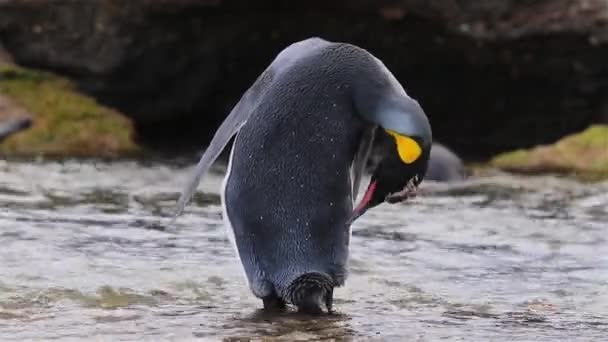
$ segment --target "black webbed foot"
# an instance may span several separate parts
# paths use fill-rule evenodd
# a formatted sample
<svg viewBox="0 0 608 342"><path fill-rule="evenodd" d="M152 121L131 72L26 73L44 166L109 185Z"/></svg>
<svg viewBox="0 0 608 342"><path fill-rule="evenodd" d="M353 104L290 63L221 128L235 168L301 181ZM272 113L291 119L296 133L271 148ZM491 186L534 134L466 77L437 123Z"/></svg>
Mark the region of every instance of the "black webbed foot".
<svg viewBox="0 0 608 342"><path fill-rule="evenodd" d="M297 305L298 311L298 312L303 314L310 315L318 316L323 314L323 311L321 307L316 303L303 303L298 306Z"/></svg>
<svg viewBox="0 0 608 342"><path fill-rule="evenodd" d="M266 297L262 298L265 312L266 311L272 312L275 311L281 311L285 310L286 306L286 303L280 298L274 294L273 294Z"/></svg>
<svg viewBox="0 0 608 342"><path fill-rule="evenodd" d="M290 285L288 289L288 295L289 301L297 307L300 313L312 315L322 315L325 308L329 314L332 310L334 281L329 275L319 272L311 272L303 274L294 280Z"/></svg>
<svg viewBox="0 0 608 342"><path fill-rule="evenodd" d="M332 314L333 312L333 288L331 288L326 294L325 303L328 314Z"/></svg>

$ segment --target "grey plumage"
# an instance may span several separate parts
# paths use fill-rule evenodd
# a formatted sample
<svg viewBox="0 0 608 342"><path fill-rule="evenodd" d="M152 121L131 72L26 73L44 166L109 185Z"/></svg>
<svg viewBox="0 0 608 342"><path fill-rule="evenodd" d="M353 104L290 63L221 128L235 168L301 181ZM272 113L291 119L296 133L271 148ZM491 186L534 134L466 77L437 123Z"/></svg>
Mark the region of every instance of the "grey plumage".
<svg viewBox="0 0 608 342"><path fill-rule="evenodd" d="M424 148L430 148L430 127L424 113L417 102L409 97L383 64L367 51L350 44L329 42L318 38L312 38L292 45L281 52L244 95L219 128L179 200L175 216L179 215L196 188L200 180L232 136L236 134L222 191L223 213L252 292L264 301L265 306L291 303L306 311L318 311L322 305L330 311L334 287L344 285L350 238L350 219L364 166L368 158L376 127L381 126L403 134L419 135Z"/></svg>

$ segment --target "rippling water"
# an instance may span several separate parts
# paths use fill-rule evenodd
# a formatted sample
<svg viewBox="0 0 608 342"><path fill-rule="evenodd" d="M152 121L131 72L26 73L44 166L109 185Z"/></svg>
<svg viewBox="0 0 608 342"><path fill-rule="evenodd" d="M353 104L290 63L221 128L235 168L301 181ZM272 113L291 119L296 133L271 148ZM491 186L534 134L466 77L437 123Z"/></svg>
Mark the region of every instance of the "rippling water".
<svg viewBox="0 0 608 342"><path fill-rule="evenodd" d="M516 177L502 174L488 175L451 187L425 183L426 193L408 204L382 205L369 212L353 225L350 273L346 286L335 291L335 316L311 318L292 313L271 316L260 312L261 302L251 295L222 224L218 193L222 169L205 179L193 203L172 227L163 215L170 213L178 194L192 169L157 163L118 162L17 163L0 161L0 340L202 340L260 340L273 337L285 340L393 340L416 341L453 340L482 341L574 341L607 340L608 328L608 183L589 185L552 177Z"/></svg>

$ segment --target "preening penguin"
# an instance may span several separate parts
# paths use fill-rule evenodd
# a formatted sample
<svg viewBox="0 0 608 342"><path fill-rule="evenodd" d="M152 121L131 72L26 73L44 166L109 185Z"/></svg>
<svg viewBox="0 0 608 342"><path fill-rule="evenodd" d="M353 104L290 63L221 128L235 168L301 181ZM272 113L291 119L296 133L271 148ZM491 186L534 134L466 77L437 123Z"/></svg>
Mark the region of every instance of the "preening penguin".
<svg viewBox="0 0 608 342"><path fill-rule="evenodd" d="M345 283L351 223L367 210L384 202L395 203L408 198L425 176L432 140L430 123L419 103L410 97L381 61L365 50L351 44L330 42L317 38L311 38L291 45L283 50L247 91L218 129L178 202L176 216L180 214L205 173L232 137L236 134L222 191L224 216L253 294L262 299L265 309L283 307L287 302L297 306L299 310L314 314L332 310L333 289ZM363 170L374 139L377 134L386 134L390 139L360 203L354 207Z"/></svg>

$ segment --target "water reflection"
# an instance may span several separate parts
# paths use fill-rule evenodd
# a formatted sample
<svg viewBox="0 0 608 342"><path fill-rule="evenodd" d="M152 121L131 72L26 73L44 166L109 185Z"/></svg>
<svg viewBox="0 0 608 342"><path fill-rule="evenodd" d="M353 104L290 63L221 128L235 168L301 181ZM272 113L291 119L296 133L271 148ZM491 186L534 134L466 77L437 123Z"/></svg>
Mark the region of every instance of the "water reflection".
<svg viewBox="0 0 608 342"><path fill-rule="evenodd" d="M257 310L252 313L241 316L234 317L234 319L220 328L234 332L231 336L227 336L222 340L227 341L247 341L265 339L269 338L274 339L294 341L310 341L325 340L350 341L355 336L355 332L349 323L350 319L348 315L337 312L327 315L319 317L308 316L296 312L290 311L282 313L268 313L261 310ZM204 336L204 334L199 333L194 336Z"/></svg>

